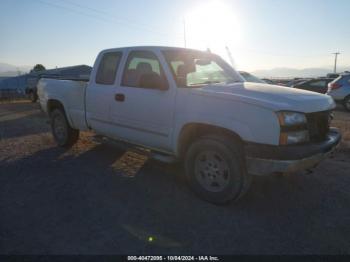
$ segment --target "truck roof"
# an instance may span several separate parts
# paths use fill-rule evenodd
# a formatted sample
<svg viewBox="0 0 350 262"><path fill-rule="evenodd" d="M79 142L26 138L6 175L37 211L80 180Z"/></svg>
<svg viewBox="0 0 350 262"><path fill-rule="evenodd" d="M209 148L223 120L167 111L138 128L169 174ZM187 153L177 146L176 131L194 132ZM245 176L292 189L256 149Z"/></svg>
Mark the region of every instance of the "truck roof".
<svg viewBox="0 0 350 262"><path fill-rule="evenodd" d="M199 51L206 52L202 50L201 50L185 48L181 47L161 46L132 46L130 47L122 47L106 49L101 52L105 52L115 51L130 50L149 50L153 51L162 50L160 51L167 50L180 50L195 51Z"/></svg>

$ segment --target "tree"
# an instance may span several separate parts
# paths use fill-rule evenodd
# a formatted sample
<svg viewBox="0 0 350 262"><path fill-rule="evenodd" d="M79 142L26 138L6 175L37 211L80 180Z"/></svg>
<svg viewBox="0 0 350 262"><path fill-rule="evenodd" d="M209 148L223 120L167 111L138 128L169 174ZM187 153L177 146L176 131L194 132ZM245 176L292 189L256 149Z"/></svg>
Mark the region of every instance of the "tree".
<svg viewBox="0 0 350 262"><path fill-rule="evenodd" d="M47 69L41 64L36 64L32 70L30 71L33 72L37 72L44 71Z"/></svg>

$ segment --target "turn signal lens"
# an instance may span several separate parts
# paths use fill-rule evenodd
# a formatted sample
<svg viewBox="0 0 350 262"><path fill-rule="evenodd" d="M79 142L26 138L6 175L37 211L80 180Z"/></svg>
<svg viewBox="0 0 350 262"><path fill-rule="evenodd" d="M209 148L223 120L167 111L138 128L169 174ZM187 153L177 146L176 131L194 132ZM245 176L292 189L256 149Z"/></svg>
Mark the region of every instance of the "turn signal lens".
<svg viewBox="0 0 350 262"><path fill-rule="evenodd" d="M286 132L280 134L280 145L301 144L300 143L308 142L309 140L309 132L305 130L304 131Z"/></svg>

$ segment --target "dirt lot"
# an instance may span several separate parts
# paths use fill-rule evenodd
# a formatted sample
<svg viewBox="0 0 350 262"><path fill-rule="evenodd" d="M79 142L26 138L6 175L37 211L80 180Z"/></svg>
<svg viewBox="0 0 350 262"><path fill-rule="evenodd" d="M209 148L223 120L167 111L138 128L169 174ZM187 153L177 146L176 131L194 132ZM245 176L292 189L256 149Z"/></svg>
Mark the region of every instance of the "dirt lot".
<svg viewBox="0 0 350 262"><path fill-rule="evenodd" d="M254 179L250 192L239 202L221 208L204 202L195 197L172 167L148 160L143 156L119 150L111 146L92 142L90 133L84 133L78 144L68 151L56 147L51 136L48 121L35 105L25 102L0 104L0 254L176 254L246 254L350 254L350 113L337 110L334 124L342 129L345 140L335 157L324 161L312 174L302 173L280 177L273 176Z"/></svg>

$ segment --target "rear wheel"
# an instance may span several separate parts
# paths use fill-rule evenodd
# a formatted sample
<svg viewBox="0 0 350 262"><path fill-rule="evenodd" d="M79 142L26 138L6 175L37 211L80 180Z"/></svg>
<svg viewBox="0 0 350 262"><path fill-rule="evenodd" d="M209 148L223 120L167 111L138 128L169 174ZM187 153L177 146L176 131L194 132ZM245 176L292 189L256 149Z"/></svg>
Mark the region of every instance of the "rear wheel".
<svg viewBox="0 0 350 262"><path fill-rule="evenodd" d="M346 110L349 111L350 111L350 96L347 96L344 100L343 104Z"/></svg>
<svg viewBox="0 0 350 262"><path fill-rule="evenodd" d="M71 147L72 145L76 143L79 137L79 130L78 130L71 128L63 110L59 109L54 109L51 114L51 126L53 135L56 142L59 146L64 147Z"/></svg>
<svg viewBox="0 0 350 262"><path fill-rule="evenodd" d="M189 183L193 190L198 196L207 201L216 204L224 204L237 199L243 195L249 188L251 177L247 174L244 160L242 146L238 143L231 140L233 139L227 139L217 136L209 136L198 139L191 145L186 155L185 164L186 176Z"/></svg>

